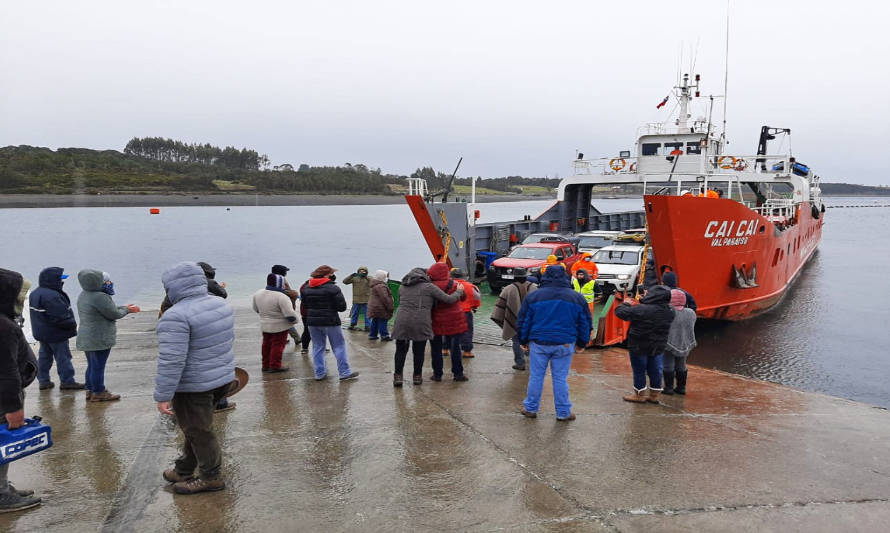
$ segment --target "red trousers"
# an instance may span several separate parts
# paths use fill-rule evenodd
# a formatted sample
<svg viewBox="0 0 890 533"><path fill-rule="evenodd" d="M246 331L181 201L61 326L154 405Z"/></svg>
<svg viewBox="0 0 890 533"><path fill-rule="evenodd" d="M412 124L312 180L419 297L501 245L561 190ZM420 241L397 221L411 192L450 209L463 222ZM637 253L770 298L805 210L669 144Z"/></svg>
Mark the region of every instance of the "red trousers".
<svg viewBox="0 0 890 533"><path fill-rule="evenodd" d="M274 368L273 369L281 368L282 355L287 342L288 334L288 330L276 333L269 333L263 332L262 353L262 369Z"/></svg>

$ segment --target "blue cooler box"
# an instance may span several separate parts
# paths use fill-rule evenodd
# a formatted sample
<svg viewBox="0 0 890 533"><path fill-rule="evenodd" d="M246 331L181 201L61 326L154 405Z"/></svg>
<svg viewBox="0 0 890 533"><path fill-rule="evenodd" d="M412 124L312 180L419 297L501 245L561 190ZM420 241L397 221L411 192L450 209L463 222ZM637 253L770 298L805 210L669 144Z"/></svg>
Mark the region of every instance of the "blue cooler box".
<svg viewBox="0 0 890 533"><path fill-rule="evenodd" d="M0 424L0 464L5 464L52 447L51 427L42 423L40 417L25 418L25 425L11 431L6 423Z"/></svg>

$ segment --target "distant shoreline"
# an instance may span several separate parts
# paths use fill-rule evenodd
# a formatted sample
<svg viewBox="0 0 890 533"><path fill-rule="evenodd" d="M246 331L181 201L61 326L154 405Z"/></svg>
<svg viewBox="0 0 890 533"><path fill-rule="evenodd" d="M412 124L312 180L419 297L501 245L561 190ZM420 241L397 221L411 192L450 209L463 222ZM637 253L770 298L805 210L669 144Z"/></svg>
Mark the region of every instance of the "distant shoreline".
<svg viewBox="0 0 890 533"><path fill-rule="evenodd" d="M281 195L229 194L114 194L104 195L86 194L66 195L44 194L0 194L0 208L56 208L79 207L155 207L204 206L314 206L337 205L387 205L404 203L404 197L400 195ZM506 195L477 195L477 202L481 203L541 200L555 200L554 196ZM463 195L451 196L463 199Z"/></svg>

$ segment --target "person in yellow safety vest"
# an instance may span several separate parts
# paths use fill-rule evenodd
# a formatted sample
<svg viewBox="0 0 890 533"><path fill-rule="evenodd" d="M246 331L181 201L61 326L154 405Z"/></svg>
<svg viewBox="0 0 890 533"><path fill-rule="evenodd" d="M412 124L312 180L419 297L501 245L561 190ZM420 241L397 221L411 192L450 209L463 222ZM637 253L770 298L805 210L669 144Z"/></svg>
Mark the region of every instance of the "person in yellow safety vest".
<svg viewBox="0 0 890 533"><path fill-rule="evenodd" d="M598 276L598 268L593 259L593 254L584 251L581 258L572 265L571 270L572 277L580 269L586 269L591 280L596 280Z"/></svg>
<svg viewBox="0 0 890 533"><path fill-rule="evenodd" d="M595 297L595 281L591 279L588 273L584 268L576 269L572 282L574 290L582 295L589 304L593 302Z"/></svg>

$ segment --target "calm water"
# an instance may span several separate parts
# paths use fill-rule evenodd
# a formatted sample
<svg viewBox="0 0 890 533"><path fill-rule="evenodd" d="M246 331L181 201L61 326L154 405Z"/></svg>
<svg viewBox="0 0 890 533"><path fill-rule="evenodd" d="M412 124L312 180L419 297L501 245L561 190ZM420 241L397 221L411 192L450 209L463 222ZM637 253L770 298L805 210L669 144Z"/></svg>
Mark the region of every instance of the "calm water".
<svg viewBox="0 0 890 533"><path fill-rule="evenodd" d="M181 260L204 260L217 267L219 280L227 282L234 305L248 305L250 294L263 286L271 264L280 263L291 267L290 282L299 284L318 264L329 264L340 270L341 278L362 265L390 271L393 278L401 278L412 266L427 266L433 261L405 205L368 206L163 208L160 215L149 216L147 208L0 209L0 224L4 229L1 266L19 271L34 282L43 266L62 266L72 275L84 267L108 271L116 282L117 303L135 303L146 309L157 309L164 293L159 278L165 268ZM743 323L701 324L698 332L700 345L691 356L692 363L875 404L890 407L890 389L883 384L890 375L890 330L886 308L889 295L884 268L890 261L890 208L828 209L821 247L783 303L771 312ZM537 215L553 201L480 205L483 222L521 218L524 214ZM636 209L638 201L621 199L595 201L602 212ZM890 202L884 199L830 198L828 205L843 205ZM72 278L65 288L74 300L79 293L79 285Z"/></svg>

